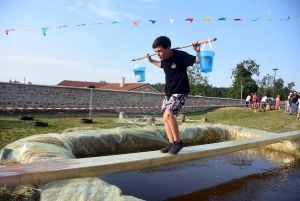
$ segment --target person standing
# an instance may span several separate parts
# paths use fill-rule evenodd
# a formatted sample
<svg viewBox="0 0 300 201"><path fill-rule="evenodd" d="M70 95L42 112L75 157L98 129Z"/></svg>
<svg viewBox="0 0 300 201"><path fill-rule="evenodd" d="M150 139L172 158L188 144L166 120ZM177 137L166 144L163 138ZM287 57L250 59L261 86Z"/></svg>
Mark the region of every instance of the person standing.
<svg viewBox="0 0 300 201"><path fill-rule="evenodd" d="M274 100L276 101L275 110L280 110L280 95L277 95L277 98Z"/></svg>
<svg viewBox="0 0 300 201"><path fill-rule="evenodd" d="M263 95L265 96L261 99L261 108L263 108L264 112L266 110L266 106L268 101L268 99L267 95Z"/></svg>
<svg viewBox="0 0 300 201"><path fill-rule="evenodd" d="M289 115L290 115L294 112L293 111L297 114L297 108L298 110L297 103L297 102L299 98L299 96L295 90L292 97L292 102L291 100L292 105L291 106Z"/></svg>
<svg viewBox="0 0 300 201"><path fill-rule="evenodd" d="M161 153L167 153L176 154L183 148L183 144L180 139L178 123L174 116L179 114L181 110L184 105L190 91L189 80L187 74L187 68L199 62L198 57L189 54L183 51L171 49L171 41L168 37L164 36L160 36L155 39L152 46L157 56L159 57L160 61L153 60L149 54L146 54L146 58L147 58L149 62L164 70L166 83L165 86L165 97L163 101L162 108L164 122L166 131L170 144L167 146L161 149ZM193 41L192 45L195 51L198 53L200 52L200 45L197 41Z"/></svg>

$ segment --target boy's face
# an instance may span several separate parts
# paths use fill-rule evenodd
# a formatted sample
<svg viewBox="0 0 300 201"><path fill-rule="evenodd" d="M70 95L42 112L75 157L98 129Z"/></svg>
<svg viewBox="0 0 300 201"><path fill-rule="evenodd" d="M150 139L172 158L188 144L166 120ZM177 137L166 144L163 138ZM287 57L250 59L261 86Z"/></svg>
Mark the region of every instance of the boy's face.
<svg viewBox="0 0 300 201"><path fill-rule="evenodd" d="M163 60L170 57L172 54L171 54L172 52L170 48L170 45L168 48L164 48L160 46L159 46L155 48L154 49L154 50L157 56L162 60Z"/></svg>

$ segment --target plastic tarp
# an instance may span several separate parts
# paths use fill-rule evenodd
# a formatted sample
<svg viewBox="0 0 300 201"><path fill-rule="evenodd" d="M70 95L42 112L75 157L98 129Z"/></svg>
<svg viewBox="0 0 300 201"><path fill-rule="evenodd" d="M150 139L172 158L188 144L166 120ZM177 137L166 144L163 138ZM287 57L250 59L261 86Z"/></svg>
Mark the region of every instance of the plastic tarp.
<svg viewBox="0 0 300 201"><path fill-rule="evenodd" d="M124 126L111 129L84 130L68 132L61 134L54 133L34 135L29 137L18 140L6 146L0 153L0 160L9 159L13 159L21 163L27 163L56 160L69 159L74 159L80 157L88 157L115 154L122 152L141 151L148 149L157 150L169 144L167 135L163 126L152 126L148 127L130 126ZM41 193L41 200L133 200L140 200L136 198L122 195L120 189L101 180L96 177L88 177L84 178L70 179L52 182L47 184L40 185ZM203 144L214 143L231 140L235 140L276 134L264 131L234 126L220 125L222 124L213 125L205 123L185 123L179 126L180 136L185 145ZM286 142L269 145L264 147L290 153L292 152L299 156L299 144L300 140L293 142Z"/></svg>
<svg viewBox="0 0 300 201"><path fill-rule="evenodd" d="M85 130L68 132L63 134L58 134L54 133L34 135L29 137L18 140L6 146L2 151L0 156L0 160L7 159L13 159L21 163L25 163L40 162L52 160L72 159L86 157L90 157L122 153L126 153L134 151L152 150L159 149L169 144L167 135L163 126L153 127L124 126L111 129ZM208 124L196 125L184 124L179 127L181 140L186 144L204 144L232 140L230 132L224 128Z"/></svg>
<svg viewBox="0 0 300 201"><path fill-rule="evenodd" d="M39 186L41 191L41 195L40 200L43 201L67 201L65 200L72 201L70 200L79 201L122 201L140 201L142 200L131 196L124 196L119 188L113 185L111 185L95 177L85 177L87 178L69 179L52 182Z"/></svg>

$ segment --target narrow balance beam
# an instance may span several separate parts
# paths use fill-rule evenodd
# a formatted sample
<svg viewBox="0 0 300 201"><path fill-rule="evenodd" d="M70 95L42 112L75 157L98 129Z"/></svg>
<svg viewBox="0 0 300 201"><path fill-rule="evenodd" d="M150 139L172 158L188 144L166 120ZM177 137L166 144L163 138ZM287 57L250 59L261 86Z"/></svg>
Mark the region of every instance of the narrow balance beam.
<svg viewBox="0 0 300 201"><path fill-rule="evenodd" d="M0 186L15 186L19 184L43 184L59 180L74 178L97 176L101 175L152 168L199 159L234 152L262 146L290 140L295 140L300 139L300 131L296 131L278 134L272 134L255 138L231 141L202 145L186 147L180 151L177 155L165 154L155 151L144 152L107 156L78 159L61 160L23 164L17 164L4 166L0 166Z"/></svg>

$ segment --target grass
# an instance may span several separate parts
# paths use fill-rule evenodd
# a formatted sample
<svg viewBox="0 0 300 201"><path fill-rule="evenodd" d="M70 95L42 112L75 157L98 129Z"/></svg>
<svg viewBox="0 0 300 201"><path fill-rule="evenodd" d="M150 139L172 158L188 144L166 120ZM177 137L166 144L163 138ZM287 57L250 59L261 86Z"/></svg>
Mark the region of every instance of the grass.
<svg viewBox="0 0 300 201"><path fill-rule="evenodd" d="M95 127L105 129L128 125L124 123L115 123L114 120L118 119L118 114L112 113L101 114L100 116L92 116L93 122L92 124L82 124L80 121L81 118L88 118L88 112L64 112L64 114L60 114L56 111L26 111L22 112L14 112L10 113L6 112L0 112L0 150L6 145L19 139L36 134L57 133L61 133L66 129L78 127ZM221 123L222 124L254 128L278 133L296 130L300 130L300 120L296 119L296 115L289 115L282 110L278 111L255 112L252 110L246 110L242 108L222 108L212 109L201 112L185 114L190 120L199 120L204 117L208 118L208 123L213 124ZM39 121L48 122L49 126L47 127L34 127L33 124L34 121ZM33 121L26 121L17 119L19 115L31 115L34 117Z"/></svg>

